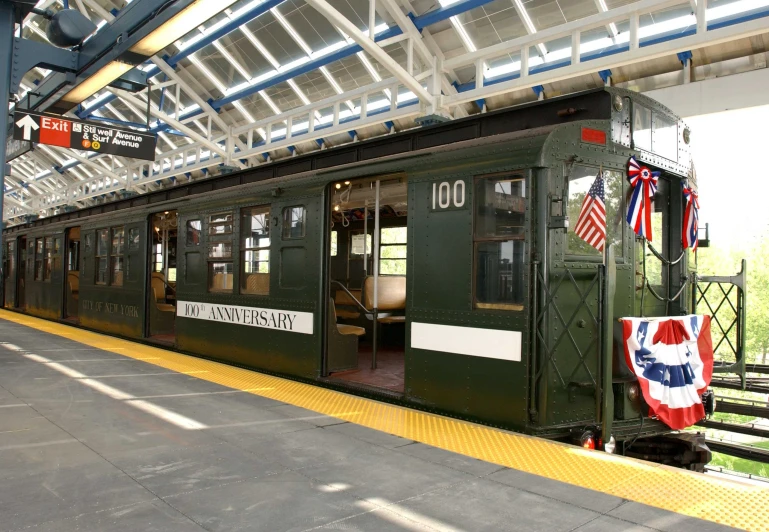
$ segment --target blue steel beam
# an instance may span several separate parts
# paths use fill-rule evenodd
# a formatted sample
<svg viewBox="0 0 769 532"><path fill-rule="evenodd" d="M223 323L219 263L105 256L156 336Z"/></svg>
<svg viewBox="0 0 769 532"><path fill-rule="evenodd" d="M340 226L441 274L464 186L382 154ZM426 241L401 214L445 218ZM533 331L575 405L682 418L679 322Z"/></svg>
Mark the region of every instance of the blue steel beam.
<svg viewBox="0 0 769 532"><path fill-rule="evenodd" d="M217 112L222 106L316 69L352 55L363 49L359 45L353 44L268 79L258 85L254 85L220 99L209 102ZM241 25L247 23L265 12L259 9L272 4L278 0L269 0L247 12L251 18L241 15L217 31L205 36L198 42L166 60L173 66L177 65L178 61L227 34L235 30ZM489 3L494 0L462 0L446 8L440 8L413 18L414 24L419 31L430 25L447 19L454 16ZM378 41L403 34L402 29L396 26L382 32L375 38ZM102 107L105 103L100 102L82 111L89 115ZM160 69L155 65L146 72L148 79L160 73ZM107 102L114 100L114 95ZM282 3L278 1L275 5ZM239 24L235 25L236 20Z"/></svg>
<svg viewBox="0 0 769 532"><path fill-rule="evenodd" d="M208 45L234 31L240 27L267 12L285 1L286 0L267 0L236 17L220 28L206 35L198 41L166 60L170 66L175 67L178 62Z"/></svg>
<svg viewBox="0 0 769 532"><path fill-rule="evenodd" d="M227 96L211 102L212 107L217 111L224 106L293 78L312 71L336 61L349 57L363 50L359 44L351 44L334 52L318 58L276 75L260 83L242 89ZM432 24L449 19L451 17L489 3L494 0L463 0L446 8L440 8L414 18L413 22L418 31ZM401 35L404 31L398 26L393 26L375 36L377 42L382 40Z"/></svg>

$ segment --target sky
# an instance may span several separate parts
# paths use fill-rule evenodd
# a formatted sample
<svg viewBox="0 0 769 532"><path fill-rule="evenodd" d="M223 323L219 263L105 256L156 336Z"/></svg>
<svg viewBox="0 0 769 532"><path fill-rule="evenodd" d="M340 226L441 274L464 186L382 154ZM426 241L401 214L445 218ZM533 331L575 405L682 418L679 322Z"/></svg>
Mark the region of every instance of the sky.
<svg viewBox="0 0 769 532"><path fill-rule="evenodd" d="M700 211L700 228L706 223L710 224L711 246L727 249L745 249L759 238L769 234L769 165L765 164L764 158L769 156L769 136L766 131L769 120L769 105L684 118L692 132L692 148L699 187Z"/></svg>

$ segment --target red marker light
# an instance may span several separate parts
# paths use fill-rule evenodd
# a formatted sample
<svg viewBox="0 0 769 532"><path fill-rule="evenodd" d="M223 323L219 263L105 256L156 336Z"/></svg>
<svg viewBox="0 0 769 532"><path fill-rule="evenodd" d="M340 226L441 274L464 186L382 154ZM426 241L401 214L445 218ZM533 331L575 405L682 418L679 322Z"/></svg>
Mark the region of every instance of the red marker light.
<svg viewBox="0 0 769 532"><path fill-rule="evenodd" d="M581 141L594 144L606 145L607 140L605 131L589 128L583 127L581 130Z"/></svg>
<svg viewBox="0 0 769 532"><path fill-rule="evenodd" d="M580 443L583 448L592 450L596 449L595 438L591 432L585 432L580 439Z"/></svg>

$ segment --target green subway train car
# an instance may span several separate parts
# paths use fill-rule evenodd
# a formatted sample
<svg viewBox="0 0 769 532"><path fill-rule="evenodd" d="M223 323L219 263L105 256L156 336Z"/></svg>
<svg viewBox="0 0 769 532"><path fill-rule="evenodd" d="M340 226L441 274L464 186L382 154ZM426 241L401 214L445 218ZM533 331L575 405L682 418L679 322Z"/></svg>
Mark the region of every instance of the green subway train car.
<svg viewBox="0 0 769 532"><path fill-rule="evenodd" d="M183 352L516 431L697 467L708 450L690 437L670 438L667 426L649 416L634 376L625 365L618 317L693 314L698 298L695 253L681 249L682 179L695 186L688 127L668 109L639 93L608 87L465 118L267 163L241 171L35 220L4 230L4 308L176 349ZM629 195L626 166L630 156L661 174L652 212L653 247L638 239L624 219ZM605 257L573 233L582 200L600 170L605 178L608 250ZM717 369L745 374L739 351Z"/></svg>

